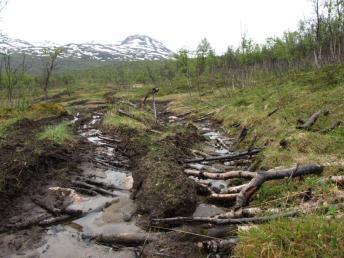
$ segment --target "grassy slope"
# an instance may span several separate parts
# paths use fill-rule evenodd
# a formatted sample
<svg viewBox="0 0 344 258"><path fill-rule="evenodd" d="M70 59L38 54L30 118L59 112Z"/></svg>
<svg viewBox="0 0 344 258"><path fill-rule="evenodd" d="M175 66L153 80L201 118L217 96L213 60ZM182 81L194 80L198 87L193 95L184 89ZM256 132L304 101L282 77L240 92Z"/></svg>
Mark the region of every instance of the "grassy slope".
<svg viewBox="0 0 344 258"><path fill-rule="evenodd" d="M344 121L344 66L326 67L319 71L315 71L292 74L280 79L267 82L261 82L253 88L231 90L227 93L223 91L218 91L208 96L190 98L188 94L169 96L162 97L172 99L171 109L182 113L190 108L201 114L215 111L214 118L220 121L229 134L236 137L240 130L231 126L238 123L250 129L248 137L240 144L239 148L247 148L251 143L253 138L257 137L256 146L265 146L265 150L260 156L260 167L264 169L280 166L289 166L296 163L317 163L325 165L325 175L344 174L344 127L342 126L327 134L318 131L328 127L334 122L339 120ZM237 246L236 253L238 257L339 257L343 252L343 241L342 234L344 226L339 219L333 220L326 220L319 213L318 216L309 216L291 221L287 219L273 222L241 234L242 242ZM264 207L289 207L298 205L301 201L296 194L311 188L315 191L315 198L321 200L328 200L336 194L336 185L322 184L317 177L309 177L304 180L269 182L262 187L250 205ZM296 129L298 118L306 119L320 109L331 111L328 116L321 116L310 132ZM280 140L287 140L290 145L284 150L280 145ZM281 109L270 117L266 115L277 107Z"/></svg>
<svg viewBox="0 0 344 258"><path fill-rule="evenodd" d="M341 159L344 155L344 128L341 127L328 134L324 134L317 131L330 126L334 122L340 120L344 121L344 82L337 81L333 84L326 81L326 72L311 72L289 76L279 80L264 82L253 88L231 90L226 97L219 91L209 96L200 98L195 97L191 99L187 94L178 96L171 107L177 111L190 108L203 114L216 110L214 118L220 120L231 136L236 136L239 130L231 126L237 123L250 129L249 135L240 147L247 147L255 136L257 137L256 146L267 146L263 154L261 166L267 168L295 163L316 162L332 165L343 163ZM326 116L321 116L311 132L296 129L297 119L306 119L320 109L330 110L330 114ZM281 148L279 142L284 139L289 142L289 146L285 151ZM266 115L277 107L281 109L270 117ZM342 72L344 77L344 67L341 67L338 72Z"/></svg>

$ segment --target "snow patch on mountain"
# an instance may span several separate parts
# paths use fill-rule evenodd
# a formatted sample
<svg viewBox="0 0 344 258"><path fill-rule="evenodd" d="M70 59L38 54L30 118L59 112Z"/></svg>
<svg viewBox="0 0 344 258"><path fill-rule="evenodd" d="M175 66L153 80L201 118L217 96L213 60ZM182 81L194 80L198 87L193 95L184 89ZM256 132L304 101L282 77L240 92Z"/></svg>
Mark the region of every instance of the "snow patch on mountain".
<svg viewBox="0 0 344 258"><path fill-rule="evenodd" d="M63 48L63 52L62 57L65 58L90 60L109 61L121 61L144 60L161 60L171 58L174 53L162 43L148 36L142 35L133 35L120 42L113 44L103 44L92 42L76 44L78 43L71 43L64 45L60 45L47 41L36 43L31 43L18 39L14 39L10 38L5 35L0 35L0 53L4 53L8 54L17 53L36 56L43 56L43 50L47 48L59 47Z"/></svg>

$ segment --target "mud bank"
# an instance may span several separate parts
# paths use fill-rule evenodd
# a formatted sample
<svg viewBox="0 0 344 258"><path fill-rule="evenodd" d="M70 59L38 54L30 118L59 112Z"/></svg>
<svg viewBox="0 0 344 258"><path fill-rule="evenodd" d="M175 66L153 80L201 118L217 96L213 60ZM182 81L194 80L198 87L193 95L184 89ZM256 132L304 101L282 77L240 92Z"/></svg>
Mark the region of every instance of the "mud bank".
<svg viewBox="0 0 344 258"><path fill-rule="evenodd" d="M79 161L78 152L75 150L79 147L71 142L65 145L57 145L48 141L41 141L37 139L36 135L44 126L49 125L57 124L63 121L68 121L71 117L67 115L52 117L35 121L27 119L20 120L6 130L6 138L0 141L0 212L4 218L8 217L7 211L12 210L7 207L14 203L13 199L21 195L27 194L38 189L43 184L48 181L59 180L63 179L62 175L64 171L71 170L75 170L76 166Z"/></svg>
<svg viewBox="0 0 344 258"><path fill-rule="evenodd" d="M184 175L182 166L179 162L185 155L189 155L189 149L185 146L192 142L197 142L199 139L195 131L190 128L173 128L174 132L170 136L146 137L148 136L134 137L129 140L128 148L136 151L136 155L134 156L132 166L134 182L133 194L132 196L138 205L138 209L141 214L146 215L150 218L157 217L163 217L183 215L188 215L192 214L196 207L197 202L196 193L196 188L192 180L188 179L186 175Z"/></svg>

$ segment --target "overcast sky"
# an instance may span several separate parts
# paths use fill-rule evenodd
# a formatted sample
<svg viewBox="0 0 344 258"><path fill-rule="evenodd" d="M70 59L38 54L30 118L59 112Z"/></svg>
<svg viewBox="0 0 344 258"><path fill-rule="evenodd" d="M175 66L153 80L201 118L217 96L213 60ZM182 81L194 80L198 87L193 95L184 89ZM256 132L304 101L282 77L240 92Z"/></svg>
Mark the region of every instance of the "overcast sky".
<svg viewBox="0 0 344 258"><path fill-rule="evenodd" d="M225 51L228 45L238 46L242 32L246 32L249 37L261 43L267 36L282 35L283 31L297 29L298 21L311 14L311 5L309 0L95 0L9 0L7 7L2 11L0 27L2 32L10 36L33 42L48 40L58 43L82 42L91 41L111 43L122 40L128 35L137 34L145 34L163 42L166 46L175 51L182 47L194 49L202 38L206 37L219 54Z"/></svg>

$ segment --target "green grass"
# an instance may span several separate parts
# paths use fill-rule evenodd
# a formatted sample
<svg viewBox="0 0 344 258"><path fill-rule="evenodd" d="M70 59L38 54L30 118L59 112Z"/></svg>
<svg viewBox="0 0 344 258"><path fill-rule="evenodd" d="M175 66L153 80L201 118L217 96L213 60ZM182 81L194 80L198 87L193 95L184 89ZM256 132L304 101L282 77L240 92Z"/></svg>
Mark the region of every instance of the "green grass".
<svg viewBox="0 0 344 258"><path fill-rule="evenodd" d="M67 141L72 141L73 139L72 133L70 128L70 124L66 122L64 122L57 125L51 125L46 127L42 132L38 133L39 134L37 136L39 140L49 140L53 142L58 144L62 144Z"/></svg>
<svg viewBox="0 0 344 258"><path fill-rule="evenodd" d="M110 111L106 113L103 120L103 125L107 127L116 128L123 128L123 127L131 129L143 130L147 129L147 126L144 124L140 122L135 120L128 117L121 116L116 113L116 111Z"/></svg>
<svg viewBox="0 0 344 258"><path fill-rule="evenodd" d="M7 119L1 120L0 118L0 138L3 137L8 127L15 123L18 119L16 118L10 118L12 119Z"/></svg>
<svg viewBox="0 0 344 258"><path fill-rule="evenodd" d="M232 126L237 123L250 129L247 138L237 147L243 149L247 148L256 136L256 147L264 147L264 151L257 157L260 161L259 168L264 170L276 167L308 163L317 163L325 166L324 176L344 174L344 164L342 158L344 154L344 125L328 133L322 133L321 130L330 126L336 121L344 121L344 66L339 65L305 72L290 73L282 78L277 78L267 81L258 81L255 87L231 89L227 91L218 89L201 97L195 92L190 97L189 93L184 93L162 96L160 100L171 100L169 109L179 114L191 110L199 116L215 111L213 115L214 119L220 122L231 137L237 137L240 129ZM286 219L271 222L249 231L240 233L241 242L235 252L235 257L343 257L344 249L343 235L344 223L339 219L328 219L323 216L314 214L294 220ZM306 191L310 188L314 191L316 200L330 200L338 189L334 184L322 183L319 177L312 176L301 179L272 181L264 184L254 197L250 205L264 208L275 207L285 208L298 206L302 201L299 193ZM329 110L330 114L326 116L322 115L310 131L296 129L298 118L306 120L318 110ZM288 144L287 148L283 148L279 145L281 140L286 140ZM267 114L278 107L279 111L268 118Z"/></svg>
<svg viewBox="0 0 344 258"><path fill-rule="evenodd" d="M228 97L221 90L200 99L195 95L191 98L186 94L176 95L171 106L172 110L179 112L191 109L200 114L204 114L216 110L214 117L222 123L230 135L235 137L240 130L231 126L238 123L250 129L248 137L238 146L242 148L248 147L255 135L257 139L256 146L265 146L265 150L261 157L262 161L261 166L267 168L298 163L314 162L331 165L341 162L341 158L344 154L344 126L340 127L326 135L319 131L328 127L334 122L340 120L344 121L344 84L338 77L335 84L324 83L324 72L318 71L318 73L312 73L312 82L307 79L310 73L300 73L296 75L289 75L284 78L268 82L260 82L256 87L230 90ZM310 132L296 129L298 118L306 119L320 109L330 110L329 116L321 116ZM282 149L279 144L281 140L286 140L290 143L287 149ZM276 108L280 110L268 118L267 114ZM344 66L339 70L344 72ZM319 82L315 83L319 77Z"/></svg>
<svg viewBox="0 0 344 258"><path fill-rule="evenodd" d="M308 215L304 217L293 220L287 219L276 220L271 222L249 230L249 231L239 231L240 243L235 249L235 257L247 257L251 258L263 257L286 258L297 257L301 258L318 257L327 258L338 257L343 257L344 251L344 220L341 218L332 218L330 214L335 214L335 211L329 210L326 218L325 215L318 216L314 215Z"/></svg>
<svg viewBox="0 0 344 258"><path fill-rule="evenodd" d="M156 124L156 122L152 111L148 108L144 108L136 109L124 104L117 101L118 103L111 106L111 107L105 115L103 121L103 125L106 127L114 128L116 129L125 128L137 130L145 130L149 129ZM135 119L118 114L117 111L119 109L123 110L138 119Z"/></svg>

